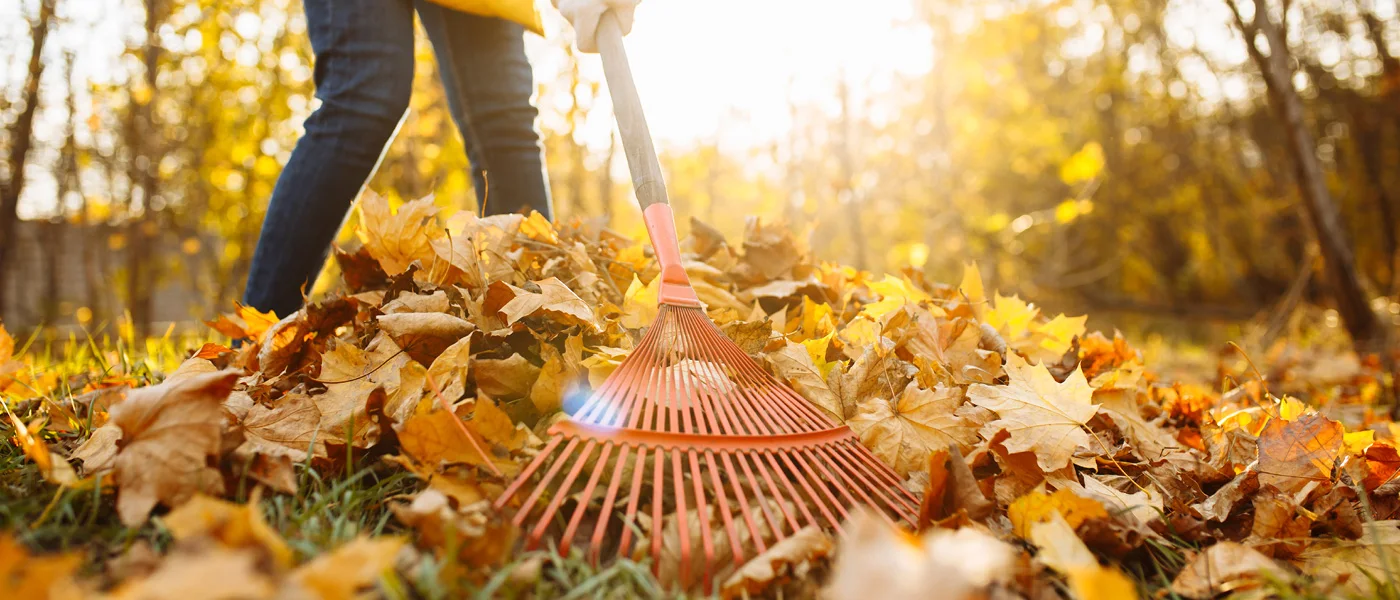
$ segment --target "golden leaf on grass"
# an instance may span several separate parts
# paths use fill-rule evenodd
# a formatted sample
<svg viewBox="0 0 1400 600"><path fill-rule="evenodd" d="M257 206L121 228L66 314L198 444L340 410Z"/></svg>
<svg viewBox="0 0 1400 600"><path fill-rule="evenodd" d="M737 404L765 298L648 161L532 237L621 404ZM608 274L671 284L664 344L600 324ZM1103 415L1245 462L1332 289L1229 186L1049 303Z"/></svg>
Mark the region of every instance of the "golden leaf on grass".
<svg viewBox="0 0 1400 600"><path fill-rule="evenodd" d="M24 454L34 463L46 481L66 487L84 487L92 482L85 480L80 480L72 466L61 455L56 458L42 438L44 421L37 419L26 425L14 412L7 412L15 433L14 437Z"/></svg>
<svg viewBox="0 0 1400 600"><path fill-rule="evenodd" d="M1300 555L1304 572L1314 577L1339 584L1348 593L1364 597L1374 597L1382 590L1388 590L1393 577L1400 577L1400 521L1389 520L1369 522L1364 525L1364 534L1357 540L1334 539L1317 541Z"/></svg>
<svg viewBox="0 0 1400 600"><path fill-rule="evenodd" d="M121 428L110 422L93 430L91 436L82 444L74 450L71 457L82 461L82 471L85 476L90 477L98 474L110 472L115 467L115 461L118 450L118 443L122 438L122 432Z"/></svg>
<svg viewBox="0 0 1400 600"><path fill-rule="evenodd" d="M292 580L321 600L352 600L360 597L361 591L375 584L384 573L393 569L396 556L405 543L404 539L397 537L383 537L371 538L360 536L328 553L321 555L296 569L291 576Z"/></svg>
<svg viewBox="0 0 1400 600"><path fill-rule="evenodd" d="M1285 492L1298 491L1310 481L1326 481L1330 479L1335 464L1340 457L1344 446L1344 429L1341 424L1316 413L1302 415L1293 420L1271 419L1258 438L1259 481L1261 485L1271 485Z"/></svg>
<svg viewBox="0 0 1400 600"><path fill-rule="evenodd" d="M920 388L912 381L893 402L877 398L862 404L860 412L846 422L868 448L902 476L926 468L929 454L955 444L965 450L977 440L977 427L957 412L962 402L961 389L941 387L931 390Z"/></svg>
<svg viewBox="0 0 1400 600"><path fill-rule="evenodd" d="M174 383L165 383L135 390L111 410L110 421L121 430L121 443L114 462L114 480L118 488L117 508L123 523L129 526L138 526L158 503L176 507L198 492L215 493L222 491L222 477L218 470L208 466L208 457L217 455L220 449L223 417L222 404L240 375L234 370L197 375Z"/></svg>
<svg viewBox="0 0 1400 600"><path fill-rule="evenodd" d="M200 537L210 538L229 549L248 549L264 552L278 565L284 568L291 566L294 558L292 551L277 533L263 520L256 492L248 504L237 504L201 495L197 495L161 519L177 541Z"/></svg>
<svg viewBox="0 0 1400 600"><path fill-rule="evenodd" d="M213 600L270 600L276 596L279 587L272 576L259 568L260 556L252 551L215 548L199 552L175 552L163 561L155 571L145 578L124 583L110 594L111 600L184 600L190 598L203 598Z"/></svg>
<svg viewBox="0 0 1400 600"><path fill-rule="evenodd" d="M1010 504L1007 510L1007 515L1017 536L1027 539L1034 524L1050 520L1052 514L1059 514L1071 528L1076 528L1086 520L1097 518L1108 518L1108 513L1103 504L1097 500L1079 495L1068 489L1061 489L1048 495L1040 491L1034 491L1019 498Z"/></svg>
<svg viewBox="0 0 1400 600"><path fill-rule="evenodd" d="M388 334L409 356L423 365L431 365L436 357L447 348L477 329L471 323L453 315L441 313L401 313L380 315L377 320L381 330Z"/></svg>
<svg viewBox="0 0 1400 600"><path fill-rule="evenodd" d="M1180 596L1197 599L1212 598L1222 595L1256 588L1262 583L1270 579L1287 580L1289 572L1273 560L1248 546L1227 540L1218 542L1198 554L1177 576L1171 586L1171 591Z"/></svg>
<svg viewBox="0 0 1400 600"><path fill-rule="evenodd" d="M1017 551L988 533L973 527L965 527L957 530L933 529L917 539L890 525L880 517L863 510L854 514L846 523L824 597L834 600L916 600L930 598L957 600L984 597L987 585L1010 578Z"/></svg>
<svg viewBox="0 0 1400 600"><path fill-rule="evenodd" d="M513 324L523 318L533 316L543 316L568 325L579 325L596 331L598 327L592 308L566 285L556 278L551 277L534 283L539 287L540 292L531 292L510 286L515 292L515 296L499 310L505 315L507 324Z"/></svg>
<svg viewBox="0 0 1400 600"><path fill-rule="evenodd" d="M1091 403L1093 392L1081 371L1076 370L1062 383L1057 382L1044 365L1032 366L1018 356L1009 354L1005 368L1010 380L1006 386L975 384L968 388L968 397L973 404L995 411L1000 418L984 426L981 433L987 439L993 438L998 431L1006 430L1011 436L1003 443L1009 452L1034 451L1040 469L1049 472L1066 467L1077 448L1087 446L1090 438L1083 426L1096 414L1098 407Z"/></svg>
<svg viewBox="0 0 1400 600"><path fill-rule="evenodd" d="M806 563L820 559L830 554L834 546L832 538L816 526L809 526L772 545L764 552L752 558L726 579L721 587L721 596L728 598L758 596L771 587L782 583L784 579L797 575L797 571Z"/></svg>
<svg viewBox="0 0 1400 600"><path fill-rule="evenodd" d="M437 224L435 217L438 211L431 196L404 203L397 212L392 213L386 199L367 190L363 194L358 205L360 220L357 233L367 252L376 259L387 274L392 276L405 272L411 263L422 260L425 269L436 255L433 249L433 240L445 236L445 230Z"/></svg>
<svg viewBox="0 0 1400 600"><path fill-rule="evenodd" d="M0 534L0 598L35 600L80 598L84 596L73 579L74 574L83 561L83 553L75 552L43 556L33 556L9 534Z"/></svg>
<svg viewBox="0 0 1400 600"><path fill-rule="evenodd" d="M813 361L806 345L790 342L779 350L765 355L776 376L787 383L802 396L833 418L837 422L844 422L849 411L853 417L856 407L854 401L845 406L841 398L829 386L818 366Z"/></svg>

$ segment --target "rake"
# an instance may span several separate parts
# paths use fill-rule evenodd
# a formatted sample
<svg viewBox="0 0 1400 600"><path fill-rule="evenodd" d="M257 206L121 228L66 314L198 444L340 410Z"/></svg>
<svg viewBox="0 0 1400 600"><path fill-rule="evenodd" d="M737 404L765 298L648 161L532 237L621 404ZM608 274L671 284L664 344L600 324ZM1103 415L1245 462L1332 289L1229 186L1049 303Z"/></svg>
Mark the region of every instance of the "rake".
<svg viewBox="0 0 1400 600"><path fill-rule="evenodd" d="M809 525L840 532L843 519L858 505L877 506L886 519L914 522L919 503L892 471L867 450L848 427L834 423L801 396L769 375L709 320L683 268L672 212L615 18L607 13L598 27L598 44L636 193L660 269L659 315L633 351L570 418L551 426L547 444L495 502L498 509L518 506L511 520L524 529L527 548L537 547L545 537L556 538L563 555L575 544L587 544L588 557L596 563L606 551L627 557L648 542L654 570L660 574L664 548L672 559L679 558L679 581L690 587L692 562L697 560L708 592L720 559L735 566Z"/></svg>

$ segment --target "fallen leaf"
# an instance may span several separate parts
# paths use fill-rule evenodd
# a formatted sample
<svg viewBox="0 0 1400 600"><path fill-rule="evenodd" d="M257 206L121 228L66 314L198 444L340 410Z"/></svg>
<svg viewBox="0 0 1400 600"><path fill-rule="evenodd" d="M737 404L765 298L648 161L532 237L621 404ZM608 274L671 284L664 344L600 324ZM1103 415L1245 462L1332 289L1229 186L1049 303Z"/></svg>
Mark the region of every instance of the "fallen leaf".
<svg viewBox="0 0 1400 600"><path fill-rule="evenodd" d="M1091 401L1093 393L1082 373L1076 370L1062 383L1057 382L1044 365L1032 366L1018 356L1010 355L1005 368L1010 380L1006 386L975 384L968 388L968 397L973 404L995 411L1001 418L984 426L981 431L983 437L990 439L999 431L1006 430L1011 436L1003 443L1010 452L1030 451L1035 453L1039 467L1046 471L1055 471L1068 466L1076 449L1088 446L1089 436L1083 426L1097 413L1097 408Z"/></svg>
<svg viewBox="0 0 1400 600"><path fill-rule="evenodd" d="M830 554L834 546L832 538L816 526L809 525L771 546L764 552L752 558L726 579L720 589L721 596L726 598L755 597L786 579L793 576L795 571L800 565L823 558Z"/></svg>
<svg viewBox="0 0 1400 600"><path fill-rule="evenodd" d="M81 552L72 552L42 556L34 556L8 533L0 534L0 597L18 599L33 600L79 598L84 596L74 579L77 569L82 565L84 558ZM6 351L0 347L0 354Z"/></svg>
<svg viewBox="0 0 1400 600"><path fill-rule="evenodd" d="M1261 485L1271 485L1284 492L1297 491L1310 481L1328 481L1344 446L1344 429L1342 425L1319 414L1305 414L1294 420L1271 419L1258 438L1259 481Z"/></svg>
<svg viewBox="0 0 1400 600"><path fill-rule="evenodd" d="M158 502L175 508L198 492L215 493L222 491L222 478L218 470L210 467L208 460L219 452L223 417L221 404L231 391L240 374L234 370L196 375L174 383L164 383L132 391L126 399L111 409L110 421L121 430L121 443L114 461L114 481L118 488L117 508L123 523L131 527L140 525Z"/></svg>
<svg viewBox="0 0 1400 600"><path fill-rule="evenodd" d="M1289 578L1289 572L1270 558L1243 544L1227 540L1216 543L1198 554L1177 576L1171 585L1171 591L1178 595L1195 599L1203 599L1255 589L1270 579L1285 580Z"/></svg>
<svg viewBox="0 0 1400 600"><path fill-rule="evenodd" d="M854 402L844 406L841 397L831 390L821 372L810 356L807 346L797 343L789 342L779 351L766 353L766 357L775 375L785 382L806 399L833 418L838 423L846 421L848 414L853 417L857 406Z"/></svg>
<svg viewBox="0 0 1400 600"><path fill-rule="evenodd" d="M390 507L396 518L416 531L418 546L445 552L455 552L455 561L473 567L497 565L504 561L514 542L517 534L516 528L489 510L487 502L483 501L468 505L456 504L446 495L437 489L430 488L418 493L409 503L393 503Z"/></svg>
<svg viewBox="0 0 1400 600"><path fill-rule="evenodd" d="M445 236L445 230L437 224L435 217L438 211L431 197L405 202L396 212L392 212L386 199L366 189L358 202L360 217L357 233L367 252L376 259L385 272L391 276L405 272L411 263L419 260L429 264L436 255L433 249L433 240Z"/></svg>
<svg viewBox="0 0 1400 600"><path fill-rule="evenodd" d="M187 552L175 552L159 565L156 571L143 579L127 582L115 589L110 596L113 600L184 600L190 598L200 598L212 600L269 600L275 597L278 587L275 578L258 567L259 555L249 550L228 550L216 548L197 553Z"/></svg>
<svg viewBox="0 0 1400 600"><path fill-rule="evenodd" d="M871 598L894 600L916 600L924 598L963 599L981 598L987 586L1010 577L1017 552L1009 545L974 527L966 527L956 530L934 529L915 539L868 511L859 511L852 516L845 525L824 597L834 600L860 600Z"/></svg>
<svg viewBox="0 0 1400 600"><path fill-rule="evenodd" d="M507 359L473 359L473 371L478 391L494 398L524 398L529 396L532 388L540 375L540 369L518 354L513 354Z"/></svg>
<svg viewBox="0 0 1400 600"><path fill-rule="evenodd" d="M868 448L903 477L926 467L929 454L946 448L952 444L966 449L977 440L977 427L956 412L962 403L961 391L956 388L921 389L912 381L893 403L878 399L863 404L860 412L846 422Z"/></svg>
<svg viewBox="0 0 1400 600"><path fill-rule="evenodd" d="M202 495L197 495L160 519L178 542L200 537L210 538L229 550L247 549L264 553L282 568L291 567L294 557L292 551L277 533L263 520L256 492L248 504L236 504Z"/></svg>
<svg viewBox="0 0 1400 600"><path fill-rule="evenodd" d="M401 313L380 315L377 320L381 330L388 334L409 356L423 365L430 365L447 348L475 330L475 326L465 320L448 314L438 313Z"/></svg>
<svg viewBox="0 0 1400 600"><path fill-rule="evenodd" d="M592 308L566 285L556 278L551 277L534 283L539 287L540 292L530 292L512 287L516 294L513 299L499 310L505 315L507 324L513 324L523 318L531 316L544 316L564 324L583 326L591 330L597 330L598 326Z"/></svg>
<svg viewBox="0 0 1400 600"><path fill-rule="evenodd" d="M1113 515L1123 515L1142 523L1147 523L1160 517L1163 512L1163 496L1151 483L1135 487L1133 493L1125 493L1106 484L1095 477L1086 475L1083 479L1082 492L1100 501Z"/></svg>
<svg viewBox="0 0 1400 600"><path fill-rule="evenodd" d="M1358 540L1318 540L1299 556L1304 571L1314 577L1338 584L1343 591L1362 597L1375 597L1381 590L1394 588L1391 583L1400 572L1400 521L1373 521L1364 525L1365 534Z"/></svg>
<svg viewBox="0 0 1400 600"><path fill-rule="evenodd" d="M1029 539L1031 526L1051 520L1051 516L1058 514L1072 530L1087 520L1098 518L1108 518L1108 513L1103 503L1095 499L1079 495L1068 489L1061 489L1048 495L1040 491L1034 491L1017 499L1008 506L1007 515L1012 525L1013 534L1024 539Z"/></svg>
<svg viewBox="0 0 1400 600"><path fill-rule="evenodd" d="M402 538L392 537L369 538L361 536L327 553L319 556L295 570L291 576L293 581L322 600L352 600L360 597L360 591L375 584L384 573L393 569L396 557L405 542Z"/></svg>

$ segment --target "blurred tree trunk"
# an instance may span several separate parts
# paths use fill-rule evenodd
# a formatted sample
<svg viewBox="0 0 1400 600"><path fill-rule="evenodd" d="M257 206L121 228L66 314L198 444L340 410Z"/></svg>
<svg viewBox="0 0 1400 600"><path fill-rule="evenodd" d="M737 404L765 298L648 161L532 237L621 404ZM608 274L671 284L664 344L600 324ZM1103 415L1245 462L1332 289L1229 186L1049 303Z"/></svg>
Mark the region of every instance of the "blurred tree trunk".
<svg viewBox="0 0 1400 600"><path fill-rule="evenodd" d="M1226 0L1242 33L1249 53L1264 78L1269 100L1284 129L1300 193L1320 249L1338 311L1355 344L1362 348L1370 348L1383 341L1384 333L1376 316L1372 311L1354 259L1354 252L1341 219L1340 212L1327 187L1325 174L1317 157L1315 141L1306 125L1303 104L1292 82L1293 70L1283 29L1272 20L1266 0L1254 0L1254 13L1251 23L1244 19L1236 0ZM1269 46L1267 56L1257 44L1261 35Z"/></svg>
<svg viewBox="0 0 1400 600"><path fill-rule="evenodd" d="M866 242L863 232L861 216L862 207L858 205L855 192L853 188L854 168L851 152L852 122L849 103L849 87L843 72L839 85L840 107L838 154L840 169L837 199L846 205L848 225L854 250L853 262L855 267L862 270L867 269L866 250Z"/></svg>
<svg viewBox="0 0 1400 600"><path fill-rule="evenodd" d="M40 0L38 17L31 25L32 46L22 95L23 109L9 129L7 136L12 145L7 160L7 179L0 182L0 273L7 273L7 265L18 247L16 232L18 221L18 204L24 184L24 171L31 147L33 126L39 102L39 85L45 66L42 57L48 34L54 21L56 0ZM0 315L4 314L7 307L7 287L0 284Z"/></svg>
<svg viewBox="0 0 1400 600"><path fill-rule="evenodd" d="M138 339L148 334L153 316L153 299L156 265L151 259L152 244L159 230L154 200L159 193L158 173L160 158L157 146L159 138L153 107L157 100L157 75L161 48L156 34L161 20L164 0L146 0L145 40L142 50L145 92L144 102L138 102L134 114L134 136L132 140L134 152L132 180L138 183L143 195L140 215L128 214L127 305Z"/></svg>

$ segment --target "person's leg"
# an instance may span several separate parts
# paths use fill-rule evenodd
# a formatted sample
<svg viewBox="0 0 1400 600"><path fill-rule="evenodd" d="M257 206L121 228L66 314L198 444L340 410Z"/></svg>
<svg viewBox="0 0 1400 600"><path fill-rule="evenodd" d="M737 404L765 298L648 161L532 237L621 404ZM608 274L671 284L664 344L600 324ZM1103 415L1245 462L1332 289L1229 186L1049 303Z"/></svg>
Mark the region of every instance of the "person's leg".
<svg viewBox="0 0 1400 600"><path fill-rule="evenodd" d="M544 168L539 134L534 127L538 112L530 101L534 86L531 68L524 51L523 26L508 21L458 12L424 0L415 0L421 21L432 43L452 114L462 134L473 169L473 183L485 214L501 214L535 210L552 219L552 207Z"/></svg>
<svg viewBox="0 0 1400 600"><path fill-rule="evenodd" d="M409 105L413 74L413 8L410 0L304 0L308 34L314 53L314 82L321 104L305 122L305 133L297 144L273 191L245 287L244 304L285 317L302 305L302 289L313 283L351 204L371 174Z"/></svg>

